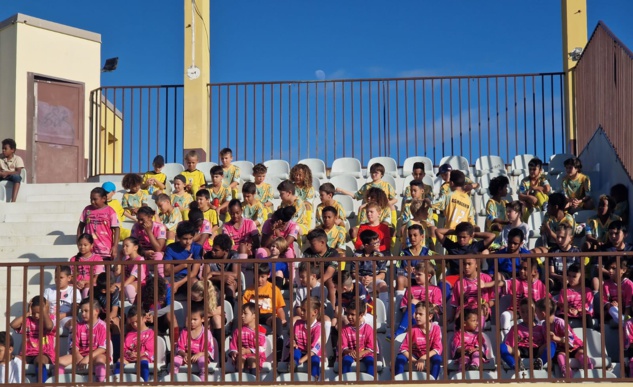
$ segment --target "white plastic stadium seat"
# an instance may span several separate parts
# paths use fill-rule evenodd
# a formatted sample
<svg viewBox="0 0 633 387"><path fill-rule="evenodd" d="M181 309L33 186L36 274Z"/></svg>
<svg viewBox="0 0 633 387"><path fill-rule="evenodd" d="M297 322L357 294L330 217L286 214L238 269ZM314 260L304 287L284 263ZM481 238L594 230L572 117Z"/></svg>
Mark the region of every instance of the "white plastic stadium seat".
<svg viewBox="0 0 633 387"><path fill-rule="evenodd" d="M477 189L477 193L481 195L487 193L490 185L490 181L496 177L501 176L506 176L506 174L502 172L498 171L492 171L494 172L484 174L479 176L478 183L481 186ZM509 183L508 190L509 195L512 190Z"/></svg>
<svg viewBox="0 0 633 387"><path fill-rule="evenodd" d="M573 328L574 333L585 343L588 357L593 360L595 369L608 368L611 364L611 358L605 355L605 360L606 364L603 364L602 359L602 353L601 336L600 332L590 329L586 329L586 337L583 337L583 327L578 328ZM570 360L570 367L573 369L583 369L584 365L577 359L574 358Z"/></svg>
<svg viewBox="0 0 633 387"><path fill-rule="evenodd" d="M395 375L394 380L397 381L407 381L411 380L415 381L424 380L435 380L432 375L427 375L426 372L413 371L410 377L408 370L405 370L405 372L401 374Z"/></svg>
<svg viewBox="0 0 633 387"><path fill-rule="evenodd" d="M354 206L354 200L350 197L346 195L335 195L334 198L343 208L345 211L346 215L348 219L352 219L356 217Z"/></svg>
<svg viewBox="0 0 633 387"><path fill-rule="evenodd" d="M403 170L402 177L406 177L412 174L413 166L416 162L422 162L424 165L424 169L427 174L433 174L433 162L429 158L421 156L408 157L410 158L405 159L403 166Z"/></svg>
<svg viewBox="0 0 633 387"><path fill-rule="evenodd" d="M277 189L278 185L285 179L280 178L280 177L267 174L265 179L264 181L270 185L272 189L274 199L278 199L279 197L279 192Z"/></svg>
<svg viewBox="0 0 633 387"><path fill-rule="evenodd" d="M498 378L497 373L493 371L484 371L481 373L477 370L473 370L464 372L466 373L458 372L454 374L450 377L450 380L494 380Z"/></svg>
<svg viewBox="0 0 633 387"><path fill-rule="evenodd" d="M594 210L582 210L575 213L574 213L573 217L576 224L585 223L586 223L589 218L596 215L596 211Z"/></svg>
<svg viewBox="0 0 633 387"><path fill-rule="evenodd" d="M523 380L532 379L546 379L551 377L547 370L533 370L531 373L528 369L519 371L518 377L514 370L510 370L508 373L511 379L525 379Z"/></svg>
<svg viewBox="0 0 633 387"><path fill-rule="evenodd" d="M338 175L331 178L329 182L334 185L335 188L341 188L354 193L358 191L359 187L358 181L353 176L349 175Z"/></svg>
<svg viewBox="0 0 633 387"><path fill-rule="evenodd" d="M583 378L591 378L602 379L606 377L608 379L614 379L619 377L615 373L608 371L604 371L601 369L593 369L589 370L579 369L575 370L572 376L572 379Z"/></svg>
<svg viewBox="0 0 633 387"><path fill-rule="evenodd" d="M557 175L563 172L565 172L564 163L567 159L574 157L574 155L570 154L557 154L550 157L549 164L549 175Z"/></svg>
<svg viewBox="0 0 633 387"><path fill-rule="evenodd" d="M359 160L355 158L339 158L334 160L331 169L330 173L330 177L338 176L343 175L349 175L359 179L362 178L362 168L361 164Z"/></svg>
<svg viewBox="0 0 633 387"><path fill-rule="evenodd" d="M523 155L516 155L512 161L511 166L511 176L518 176L522 174L528 174L528 165L530 161L535 157L530 154L525 154Z"/></svg>
<svg viewBox="0 0 633 387"><path fill-rule="evenodd" d="M276 380L278 382L282 382L287 383L295 381L302 382L306 382L310 381L310 378L308 374L303 372L297 372L292 375L288 373L283 373L278 376Z"/></svg>
<svg viewBox="0 0 633 387"><path fill-rule="evenodd" d="M527 222L530 228L531 232L531 238L538 238L541 236L540 233L540 228L542 224L544 216L544 213L539 211L534 211L530 216Z"/></svg>
<svg viewBox="0 0 633 387"><path fill-rule="evenodd" d="M475 176L481 176L487 173L500 171L504 174L507 174L505 167L505 163L501 157L497 156L482 156L476 160L475 165Z"/></svg>
<svg viewBox="0 0 633 387"><path fill-rule="evenodd" d="M178 163L166 163L163 168L162 171L166 176L168 181L171 181L177 175L182 173L185 169L185 168L182 164Z"/></svg>
<svg viewBox="0 0 633 387"><path fill-rule="evenodd" d="M374 381L374 377L373 376L363 372L359 373L359 374L358 378L356 372L349 372L342 375L342 381L346 382L365 381Z"/></svg>
<svg viewBox="0 0 633 387"><path fill-rule="evenodd" d="M111 383L115 384L120 383L138 383L139 379L136 374L127 373L123 373L125 374L111 375L108 378L108 382Z"/></svg>
<svg viewBox="0 0 633 387"><path fill-rule="evenodd" d="M263 163L268 169L267 176L274 176L284 180L289 178L290 166L287 161L278 159L273 160L268 160Z"/></svg>
<svg viewBox="0 0 633 387"><path fill-rule="evenodd" d="M459 156L447 156L442 158L439 164L440 166L444 164L450 164L453 169L457 169L463 172L468 176L470 175L469 166L470 166L469 162L465 157Z"/></svg>
<svg viewBox="0 0 633 387"><path fill-rule="evenodd" d="M77 374L73 376L72 374L62 374L64 375L52 376L46 380L46 384L68 384L72 383L75 385L83 384L88 382L88 378L87 375L81 375Z"/></svg>
<svg viewBox="0 0 633 387"><path fill-rule="evenodd" d="M323 160L315 158L310 158L308 159L299 160L298 164L303 164L309 167L312 173L312 176L321 179L327 179L327 171L326 166Z"/></svg>
<svg viewBox="0 0 633 387"><path fill-rule="evenodd" d="M382 181L383 181L391 185L394 190L394 191L398 188L397 185L396 181L393 177L389 175L385 175L384 177L383 175ZM367 182L370 183L372 179L368 179Z"/></svg>
<svg viewBox="0 0 633 387"><path fill-rule="evenodd" d="M171 373L158 380L161 382L201 382L201 380L198 375L196 375L192 373L190 376L186 373L176 373L172 379L171 374Z"/></svg>
<svg viewBox="0 0 633 387"><path fill-rule="evenodd" d="M370 159L367 165L367 171L366 173L367 177L370 177L370 169L372 165L378 163L382 164L385 169L385 176L390 176L394 178L399 177L398 168L397 162L393 158L389 157L377 157Z"/></svg>
<svg viewBox="0 0 633 387"><path fill-rule="evenodd" d="M252 162L244 160L240 160L242 161L233 161L232 164L240 168L240 176L243 182L244 181L254 182L253 172L253 168L254 166Z"/></svg>
<svg viewBox="0 0 633 387"><path fill-rule="evenodd" d="M213 162L202 162L198 163L196 168L204 174L207 184L211 183L212 179L210 171L213 167L217 166L217 163Z"/></svg>

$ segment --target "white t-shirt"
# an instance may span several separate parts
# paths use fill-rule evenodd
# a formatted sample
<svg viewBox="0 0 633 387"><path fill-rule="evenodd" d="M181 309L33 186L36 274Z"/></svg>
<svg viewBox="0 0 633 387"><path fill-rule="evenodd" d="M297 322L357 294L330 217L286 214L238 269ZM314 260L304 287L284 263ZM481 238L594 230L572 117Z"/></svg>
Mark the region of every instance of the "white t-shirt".
<svg viewBox="0 0 633 387"><path fill-rule="evenodd" d="M516 228L521 229L524 233L524 242L522 247L528 249L529 238L529 234L530 230L529 225L525 223L523 223L517 227L513 227L512 225L508 225L504 226L500 235L501 238L500 243L503 246L507 246L508 242L508 235L511 229Z"/></svg>
<svg viewBox="0 0 633 387"><path fill-rule="evenodd" d="M81 300L81 294L79 290L74 288L71 284L65 289L60 291L60 299L59 303L60 307L60 313L64 313L69 314L72 312L72 304L79 304ZM55 287L45 289L44 294L44 298L48 300L50 307L50 314L56 314L57 298L57 291ZM74 301L72 300L73 296L72 295L74 292Z"/></svg>
<svg viewBox="0 0 633 387"><path fill-rule="evenodd" d="M0 384L11 383L17 383L22 384L21 378L22 372L21 373L22 367L22 360L18 357L16 357L8 362L9 370L8 381L5 382L5 364L0 364Z"/></svg>

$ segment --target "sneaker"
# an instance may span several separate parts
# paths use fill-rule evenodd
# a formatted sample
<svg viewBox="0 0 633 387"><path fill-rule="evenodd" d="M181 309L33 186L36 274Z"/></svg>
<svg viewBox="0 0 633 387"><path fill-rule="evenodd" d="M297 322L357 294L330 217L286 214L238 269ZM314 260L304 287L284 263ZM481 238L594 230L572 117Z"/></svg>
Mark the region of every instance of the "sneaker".
<svg viewBox="0 0 633 387"><path fill-rule="evenodd" d="M534 370L542 370L543 368L543 362L541 358L535 358L533 362L533 366Z"/></svg>

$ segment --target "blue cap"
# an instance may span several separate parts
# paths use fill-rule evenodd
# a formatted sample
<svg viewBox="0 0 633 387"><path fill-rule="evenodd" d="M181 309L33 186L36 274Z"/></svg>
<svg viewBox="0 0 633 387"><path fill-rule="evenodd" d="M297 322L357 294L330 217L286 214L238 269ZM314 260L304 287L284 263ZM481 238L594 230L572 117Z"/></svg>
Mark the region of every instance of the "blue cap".
<svg viewBox="0 0 633 387"><path fill-rule="evenodd" d="M114 183L107 181L109 182L105 182L102 184L102 188L108 193L115 191L116 191L116 187Z"/></svg>
<svg viewBox="0 0 633 387"><path fill-rule="evenodd" d="M440 166L438 172L436 176L440 177L439 176L448 172L452 171L452 166L449 164L444 164Z"/></svg>

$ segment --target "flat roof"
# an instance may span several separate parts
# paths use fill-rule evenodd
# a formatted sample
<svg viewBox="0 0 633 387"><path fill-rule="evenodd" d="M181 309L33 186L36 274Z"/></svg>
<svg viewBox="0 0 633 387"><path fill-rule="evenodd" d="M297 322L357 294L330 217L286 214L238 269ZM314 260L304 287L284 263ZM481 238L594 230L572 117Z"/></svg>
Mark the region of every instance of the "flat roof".
<svg viewBox="0 0 633 387"><path fill-rule="evenodd" d="M93 41L101 44L101 35L97 33L61 24L38 18L20 13L18 13L0 22L0 30L17 23L21 23L71 36Z"/></svg>

